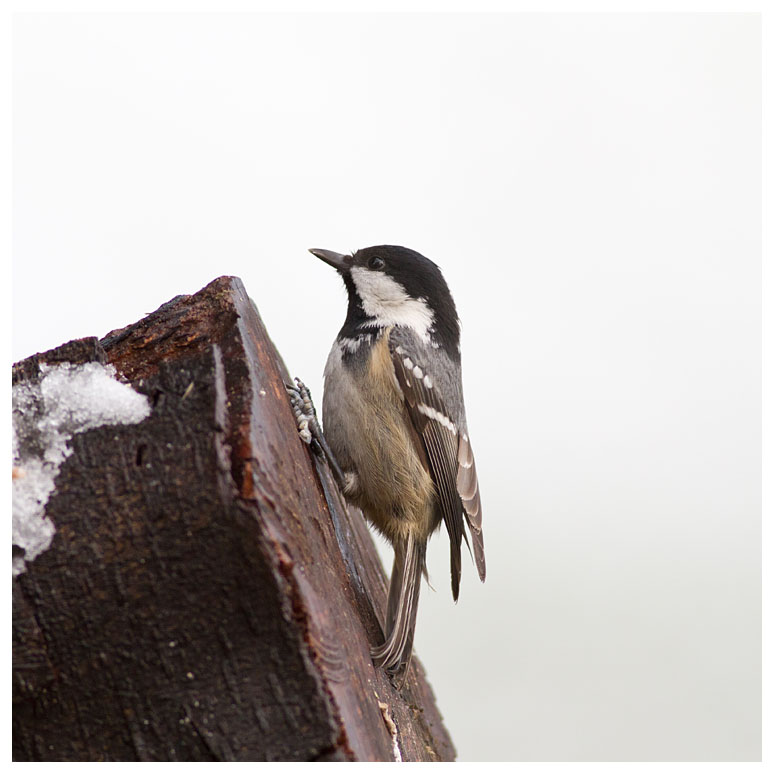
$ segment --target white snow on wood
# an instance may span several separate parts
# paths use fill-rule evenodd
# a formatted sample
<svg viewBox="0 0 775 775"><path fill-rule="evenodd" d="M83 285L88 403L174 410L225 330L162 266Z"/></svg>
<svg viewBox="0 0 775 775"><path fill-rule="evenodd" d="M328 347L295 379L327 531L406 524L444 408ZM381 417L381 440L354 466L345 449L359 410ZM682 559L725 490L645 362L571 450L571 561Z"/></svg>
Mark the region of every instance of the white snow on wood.
<svg viewBox="0 0 775 775"><path fill-rule="evenodd" d="M49 548L55 532L55 525L46 515L46 506L62 463L72 452L68 443L75 434L104 425L133 424L144 420L151 412L147 399L128 385L117 381L114 367L93 363L74 365L65 363L54 365L40 364L42 378L39 383L23 382L13 387L12 398L13 424L13 476L12 480L13 522L13 544L24 550L24 557L14 557L13 566L14 577L25 570L25 561L30 561Z"/></svg>
<svg viewBox="0 0 775 775"><path fill-rule="evenodd" d="M385 703L378 701L378 705L382 713L383 719L388 731L391 736L392 750L394 761L399 762L403 761L402 756L398 742L398 729L389 711L389 706Z"/></svg>

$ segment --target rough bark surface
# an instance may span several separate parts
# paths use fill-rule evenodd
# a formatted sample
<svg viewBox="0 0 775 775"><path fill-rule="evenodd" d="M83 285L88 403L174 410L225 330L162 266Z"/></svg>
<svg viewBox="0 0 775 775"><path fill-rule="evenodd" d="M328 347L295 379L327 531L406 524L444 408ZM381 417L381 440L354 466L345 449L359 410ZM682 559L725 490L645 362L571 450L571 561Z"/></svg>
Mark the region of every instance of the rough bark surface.
<svg viewBox="0 0 775 775"><path fill-rule="evenodd" d="M454 751L417 658L399 689L370 660L369 647L380 642L387 585L371 538L359 512L345 509L330 474L300 440L284 386L289 376L240 280L223 276L193 296L178 297L137 323L98 339L78 340L15 365L13 381L39 380L39 363L112 363L122 378L151 400L152 414L138 425L104 426L75 435L45 511L57 528L51 545L13 581L13 753L15 760L390 760L453 760Z"/></svg>

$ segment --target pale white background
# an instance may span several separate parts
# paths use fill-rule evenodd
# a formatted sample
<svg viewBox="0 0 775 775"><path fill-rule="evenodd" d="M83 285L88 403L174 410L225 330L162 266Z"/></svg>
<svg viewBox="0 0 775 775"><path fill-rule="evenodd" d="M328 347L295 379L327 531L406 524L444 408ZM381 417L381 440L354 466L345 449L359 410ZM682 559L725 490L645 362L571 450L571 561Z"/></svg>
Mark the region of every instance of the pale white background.
<svg viewBox="0 0 775 775"><path fill-rule="evenodd" d="M191 293L222 273L241 276L291 371L302 376L320 397L323 361L344 315L344 292L334 272L305 252L310 245L344 251L387 241L414 247L443 266L462 317L467 412L483 491L489 577L482 587L467 563L459 605L450 602L445 538L435 538L429 566L435 591L423 590L416 643L462 760L758 760L760 708L760 79L759 17L752 15L434 15L205 15L19 16L14 35L14 359L132 322L178 293Z"/></svg>

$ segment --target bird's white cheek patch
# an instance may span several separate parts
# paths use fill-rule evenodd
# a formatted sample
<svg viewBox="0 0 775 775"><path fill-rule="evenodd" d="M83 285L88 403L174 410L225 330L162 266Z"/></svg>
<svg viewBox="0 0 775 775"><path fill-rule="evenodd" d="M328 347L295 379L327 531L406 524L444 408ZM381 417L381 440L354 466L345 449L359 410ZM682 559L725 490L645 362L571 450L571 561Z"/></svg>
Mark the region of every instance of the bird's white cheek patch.
<svg viewBox="0 0 775 775"><path fill-rule="evenodd" d="M415 299L409 296L400 284L384 273L357 267L351 270L351 275L366 314L382 326L399 325L411 328L425 341L430 340L430 330L434 321L434 316L425 299Z"/></svg>

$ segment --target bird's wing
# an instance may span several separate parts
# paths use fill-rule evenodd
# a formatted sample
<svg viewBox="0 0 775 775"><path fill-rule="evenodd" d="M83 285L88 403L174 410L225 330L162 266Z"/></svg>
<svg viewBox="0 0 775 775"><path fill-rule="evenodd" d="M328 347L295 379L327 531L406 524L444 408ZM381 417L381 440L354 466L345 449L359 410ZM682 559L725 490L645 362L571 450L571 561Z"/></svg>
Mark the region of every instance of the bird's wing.
<svg viewBox="0 0 775 775"><path fill-rule="evenodd" d="M422 362L423 346L404 330L398 335L395 329L390 335L390 350L397 381L404 398L412 426L420 438L427 454L431 475L436 486L441 511L450 539L452 591L454 599L458 598L461 569L460 551L462 539L465 535L463 516L464 512L471 534L475 559L480 578L484 581L485 571L481 518L481 507L473 455L467 433L459 428L455 413L450 411L438 388L441 378L428 373ZM462 411L461 386L455 384L457 395L452 397L461 404L458 414Z"/></svg>
<svg viewBox="0 0 775 775"><path fill-rule="evenodd" d="M457 459L458 465L456 481L457 490L462 502L471 536L475 561L480 579L484 581L486 573L486 568L483 541L481 504L474 456L467 433L463 432L459 434Z"/></svg>

